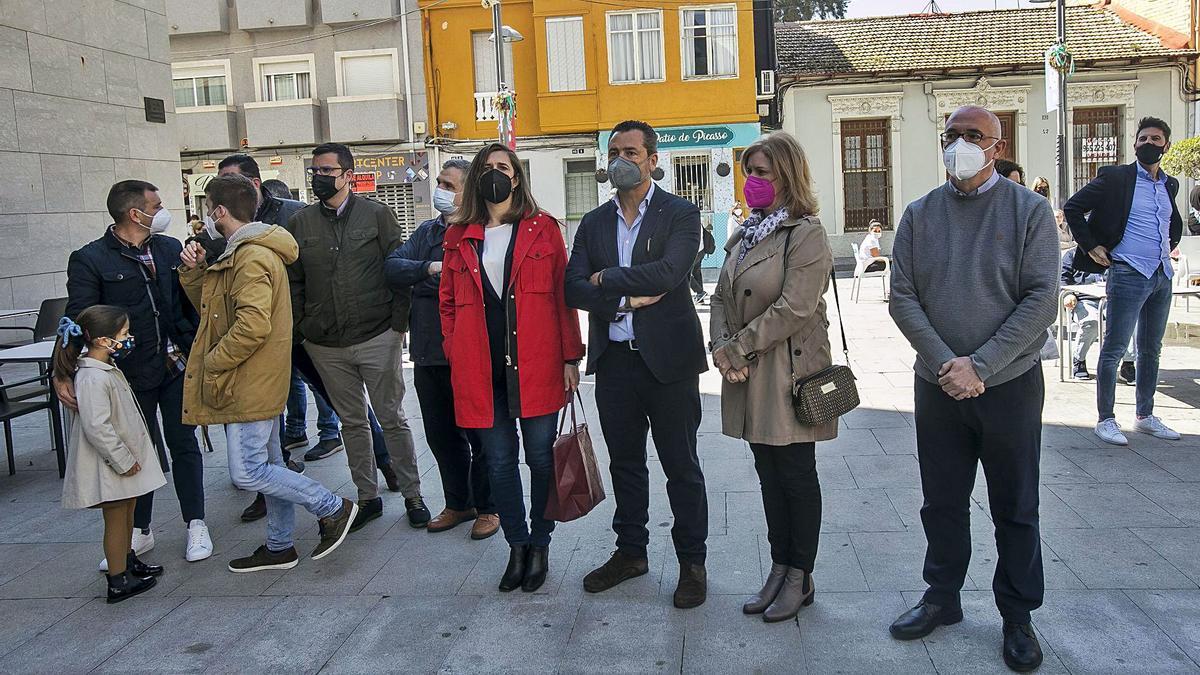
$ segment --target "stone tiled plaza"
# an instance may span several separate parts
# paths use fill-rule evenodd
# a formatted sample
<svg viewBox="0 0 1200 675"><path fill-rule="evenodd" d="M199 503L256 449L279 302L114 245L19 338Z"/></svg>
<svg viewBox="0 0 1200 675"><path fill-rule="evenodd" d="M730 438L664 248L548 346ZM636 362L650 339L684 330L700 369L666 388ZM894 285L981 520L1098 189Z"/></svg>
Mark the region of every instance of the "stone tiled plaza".
<svg viewBox="0 0 1200 675"><path fill-rule="evenodd" d="M876 290L868 285L861 303L846 306L846 321L864 406L843 419L838 440L817 445L825 521L816 571L817 601L792 622L770 625L739 613L744 596L757 590L770 563L756 477L747 447L719 434L719 378L711 372L702 381L705 415L699 439L710 503L709 601L700 608L681 612L670 605L678 571L668 535L671 522L662 473L652 461L651 573L601 595L584 594L580 579L612 550L612 498L584 520L559 526L552 545L550 579L536 595L495 591L508 551L501 537L471 542L466 527L434 535L408 527L399 495L385 493L385 516L354 535L333 556L280 573L230 574L224 564L261 544L264 523L242 524L237 517L252 497L230 486L221 431L212 429L216 451L206 455L207 522L217 550L211 559L189 565L182 556L186 534L170 484L156 497L155 549L143 558L168 567L157 588L122 605L105 605L99 513L59 509L60 485L42 417L27 418L16 426L17 474L0 480L0 672L496 672L931 673L1001 672L1000 621L989 590L995 555L982 472L971 505L975 551L963 596L966 620L913 644L896 642L887 635L888 622L920 596L924 537L917 512L921 503L912 417L912 352L889 318ZM1174 341L1164 348L1157 413L1186 436L1175 444L1132 433L1129 448L1103 447L1092 434L1094 385L1059 382L1057 365L1048 364L1042 467L1041 514L1047 589L1045 606L1033 616L1047 656L1041 673L1200 672L1200 374L1200 350ZM418 442L426 497L435 513L442 507L441 488L411 390L405 401ZM308 473L347 496L355 495L343 453L309 465ZM587 379L582 387L601 463L607 462ZM317 545L315 519L299 515L301 552ZM1132 387L1118 389L1118 418L1130 426Z"/></svg>

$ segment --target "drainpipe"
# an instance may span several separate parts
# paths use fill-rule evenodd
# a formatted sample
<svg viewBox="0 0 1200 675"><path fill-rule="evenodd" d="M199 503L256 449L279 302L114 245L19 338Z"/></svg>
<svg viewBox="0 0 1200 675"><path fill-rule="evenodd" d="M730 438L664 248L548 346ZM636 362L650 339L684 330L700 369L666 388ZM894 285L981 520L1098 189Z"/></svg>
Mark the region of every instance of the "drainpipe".
<svg viewBox="0 0 1200 675"><path fill-rule="evenodd" d="M410 143L415 143L413 136L413 107L411 82L412 72L409 49L408 22L404 0L400 0L400 10L402 26L401 42L402 58L405 64L404 91L406 111L406 120L408 127L406 134L410 139Z"/></svg>

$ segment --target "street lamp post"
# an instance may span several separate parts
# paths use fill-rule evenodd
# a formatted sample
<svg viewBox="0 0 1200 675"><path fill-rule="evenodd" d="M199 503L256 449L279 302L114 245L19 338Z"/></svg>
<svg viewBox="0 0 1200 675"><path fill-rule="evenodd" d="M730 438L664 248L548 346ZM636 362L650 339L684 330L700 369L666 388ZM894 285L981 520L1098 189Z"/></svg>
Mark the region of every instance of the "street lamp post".
<svg viewBox="0 0 1200 675"><path fill-rule="evenodd" d="M505 81L505 60L504 47L505 43L519 42L524 38L517 30L503 25L501 13L501 0L482 0L483 7L490 9L492 14L493 31L489 39L495 46L495 56L497 71L497 109L499 121L499 141L509 147L513 147L513 131L512 117L515 113L515 94L513 94L513 83Z"/></svg>
<svg viewBox="0 0 1200 675"><path fill-rule="evenodd" d="M1068 112L1067 107L1067 76L1072 67L1071 58L1066 49L1066 11L1065 0L1028 0L1032 4L1044 4L1055 3L1057 28L1056 43L1047 52L1047 65L1054 68L1057 78L1057 98L1056 105L1057 111L1056 166L1057 179L1056 207L1061 209L1069 197L1070 180L1067 141ZM1058 61L1052 65L1050 60L1052 56ZM1048 66L1046 76L1050 76Z"/></svg>

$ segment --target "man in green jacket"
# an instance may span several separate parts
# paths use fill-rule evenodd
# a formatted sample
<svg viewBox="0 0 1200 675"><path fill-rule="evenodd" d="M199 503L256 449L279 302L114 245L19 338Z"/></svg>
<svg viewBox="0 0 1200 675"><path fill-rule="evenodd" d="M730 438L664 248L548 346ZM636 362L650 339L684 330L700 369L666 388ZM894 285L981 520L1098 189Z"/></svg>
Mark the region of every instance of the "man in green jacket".
<svg viewBox="0 0 1200 675"><path fill-rule="evenodd" d="M311 357L342 420L348 462L358 493L360 511L353 530L382 514L382 500L378 495L377 468L367 410L367 394L376 413L399 477L409 522L414 527L425 527L431 516L422 498L412 436L402 406L404 387L401 351L411 298L407 293L393 292L384 278L384 258L402 243L402 232L389 206L351 193L354 159L348 147L332 142L315 147L309 174L317 201L291 216L287 225L300 247L299 260L289 266L293 311L297 337Z"/></svg>

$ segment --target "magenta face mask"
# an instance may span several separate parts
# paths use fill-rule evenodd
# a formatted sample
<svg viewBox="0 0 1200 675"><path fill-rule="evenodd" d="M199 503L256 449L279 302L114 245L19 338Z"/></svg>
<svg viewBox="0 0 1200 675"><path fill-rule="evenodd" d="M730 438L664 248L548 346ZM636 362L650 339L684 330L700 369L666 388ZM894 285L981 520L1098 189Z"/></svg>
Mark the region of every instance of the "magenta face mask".
<svg viewBox="0 0 1200 675"><path fill-rule="evenodd" d="M771 182L755 176L747 176L743 190L746 203L749 207L756 209L761 209L766 208L773 204L776 196L774 187Z"/></svg>

